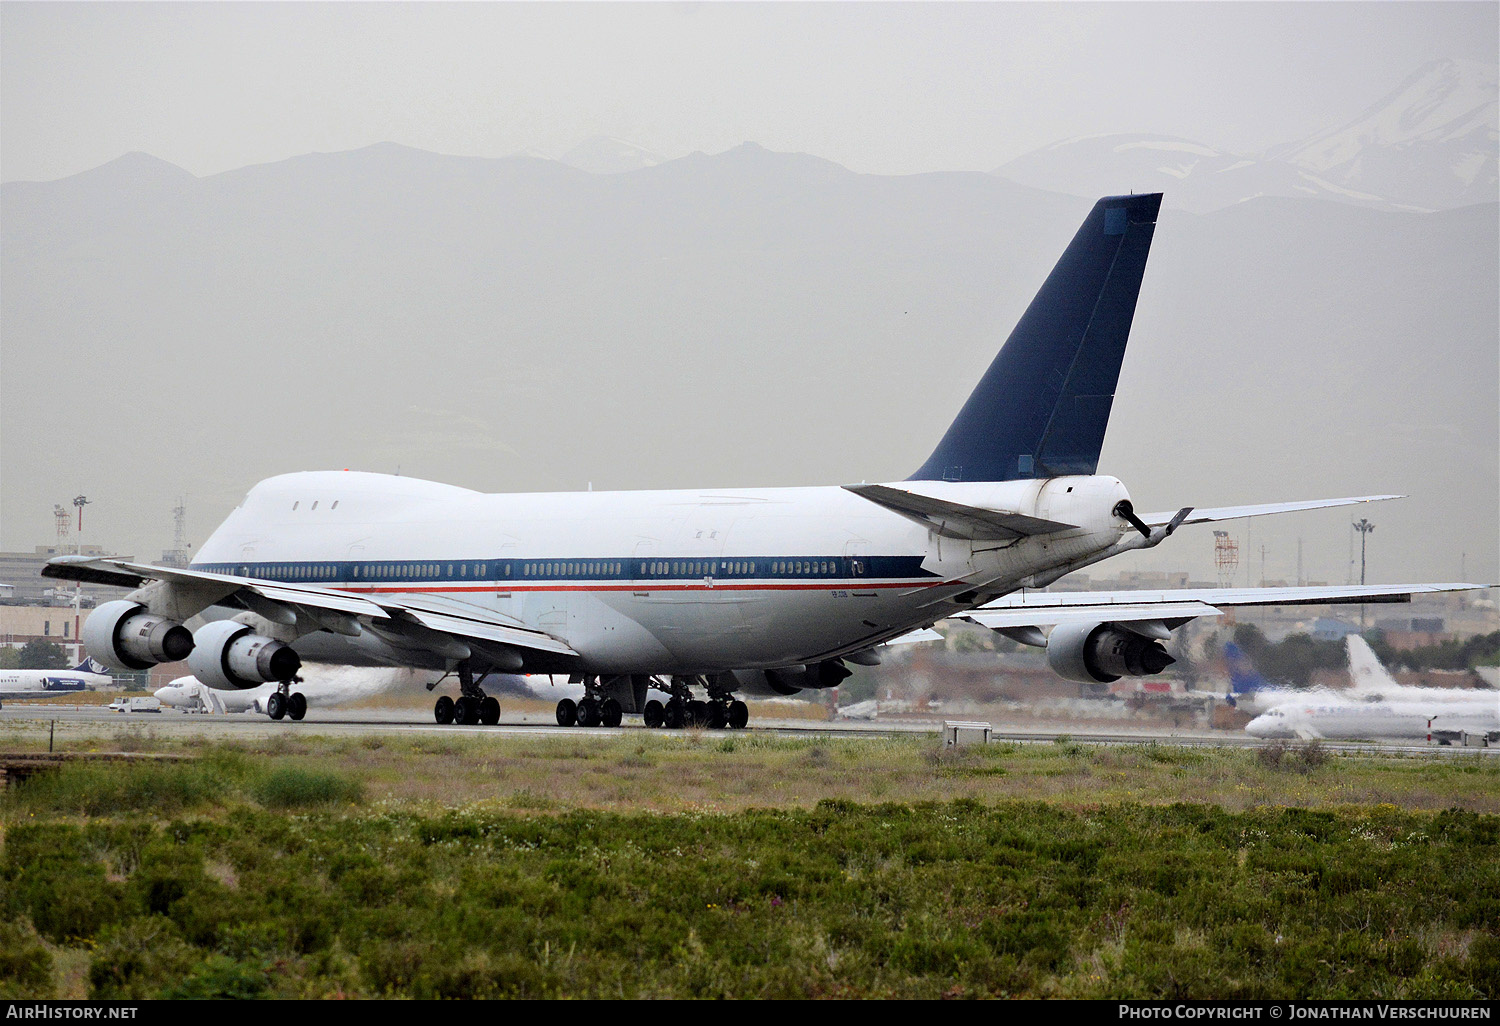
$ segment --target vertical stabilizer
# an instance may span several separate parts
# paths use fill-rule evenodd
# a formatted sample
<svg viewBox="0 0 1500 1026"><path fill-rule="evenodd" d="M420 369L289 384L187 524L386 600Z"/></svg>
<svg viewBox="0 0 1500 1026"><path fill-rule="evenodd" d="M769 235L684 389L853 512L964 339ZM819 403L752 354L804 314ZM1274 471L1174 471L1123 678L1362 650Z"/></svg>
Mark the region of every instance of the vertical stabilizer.
<svg viewBox="0 0 1500 1026"><path fill-rule="evenodd" d="M997 481L1095 473L1162 195L1107 197L1098 201L938 446L910 480Z"/></svg>

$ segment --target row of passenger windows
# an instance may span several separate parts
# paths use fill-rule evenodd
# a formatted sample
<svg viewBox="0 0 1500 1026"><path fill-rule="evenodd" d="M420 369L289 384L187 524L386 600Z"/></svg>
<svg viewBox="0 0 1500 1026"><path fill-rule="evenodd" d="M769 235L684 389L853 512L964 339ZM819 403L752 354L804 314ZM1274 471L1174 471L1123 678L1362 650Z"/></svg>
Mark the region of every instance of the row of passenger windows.
<svg viewBox="0 0 1500 1026"><path fill-rule="evenodd" d="M547 578L555 578L573 576L597 577L602 575L619 576L622 564L616 562L542 562L540 563L524 563L522 576L533 576Z"/></svg>
<svg viewBox="0 0 1500 1026"><path fill-rule="evenodd" d="M765 574L776 576L828 576L841 574L839 560L655 560L638 562L635 569L638 577L754 576ZM489 563L402 563L353 564L348 571L352 579L375 580L488 578L490 569ZM550 579L572 577L621 577L623 563L609 561L538 561L519 563L517 576ZM271 566L260 572L267 577L288 581L337 579L339 564L319 564ZM503 561L495 565L495 577L512 578L512 562ZM241 576L255 576L255 569L248 565L239 565L238 570ZM864 573L860 560L850 564L855 576ZM234 567L223 567L224 572L233 572Z"/></svg>
<svg viewBox="0 0 1500 1026"><path fill-rule="evenodd" d="M275 567L271 568L266 572L265 576L283 580L333 580L336 575L336 568L331 565L298 565ZM241 567L241 575L249 576L249 567Z"/></svg>
<svg viewBox="0 0 1500 1026"><path fill-rule="evenodd" d="M395 579L436 578L443 576L450 579L456 576L461 579L469 577L484 578L488 572L488 563L426 564L395 563L355 565L350 573L354 579ZM510 566L506 563L503 567L505 577L510 576Z"/></svg>

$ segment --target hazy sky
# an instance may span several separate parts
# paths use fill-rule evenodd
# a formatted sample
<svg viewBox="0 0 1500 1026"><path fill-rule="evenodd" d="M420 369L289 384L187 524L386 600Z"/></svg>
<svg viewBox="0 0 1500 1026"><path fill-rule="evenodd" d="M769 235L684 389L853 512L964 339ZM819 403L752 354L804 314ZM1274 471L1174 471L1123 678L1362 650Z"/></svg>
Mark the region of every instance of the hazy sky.
<svg viewBox="0 0 1500 1026"><path fill-rule="evenodd" d="M1045 144L1081 134L1150 131L1180 135L1233 151L1255 152L1350 119L1424 62L1451 56L1495 62L1500 24L1495 3L700 4L0 3L0 177L5 181L60 178L140 149L203 175L308 152L351 149L386 140L455 155L500 156L527 149L554 157L594 134L620 137L671 157L755 141L774 149L815 153L868 173L904 173L946 169L986 170Z"/></svg>

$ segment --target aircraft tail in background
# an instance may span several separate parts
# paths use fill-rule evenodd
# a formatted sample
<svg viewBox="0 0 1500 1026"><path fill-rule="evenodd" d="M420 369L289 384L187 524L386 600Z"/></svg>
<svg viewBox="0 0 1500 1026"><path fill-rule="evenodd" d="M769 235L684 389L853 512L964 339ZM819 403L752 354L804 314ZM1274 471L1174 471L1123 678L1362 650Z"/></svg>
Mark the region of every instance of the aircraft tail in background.
<svg viewBox="0 0 1500 1026"><path fill-rule="evenodd" d="M1250 696L1273 686L1254 667L1249 658L1240 647L1231 641L1224 645L1225 661L1230 680L1230 690L1226 698L1230 705L1235 705L1242 696Z"/></svg>

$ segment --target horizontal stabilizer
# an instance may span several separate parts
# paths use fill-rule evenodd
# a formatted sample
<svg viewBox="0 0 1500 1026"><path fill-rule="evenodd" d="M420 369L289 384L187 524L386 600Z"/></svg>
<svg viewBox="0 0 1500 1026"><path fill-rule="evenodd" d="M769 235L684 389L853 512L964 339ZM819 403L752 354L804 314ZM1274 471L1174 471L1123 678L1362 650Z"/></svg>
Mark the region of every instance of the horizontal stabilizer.
<svg viewBox="0 0 1500 1026"><path fill-rule="evenodd" d="M1025 537L1078 529L1073 525L1027 516L1019 513L991 510L947 501L883 485L845 485L845 489L945 536L974 540L1013 540Z"/></svg>
<svg viewBox="0 0 1500 1026"><path fill-rule="evenodd" d="M1194 508L1179 522L1178 526L1212 522L1298 511L1342 506L1401 498L1401 495L1373 495L1356 497L1201 509ZM1148 526L1165 526L1181 513L1180 509L1143 515L1140 519Z"/></svg>

